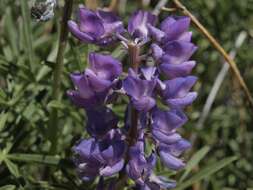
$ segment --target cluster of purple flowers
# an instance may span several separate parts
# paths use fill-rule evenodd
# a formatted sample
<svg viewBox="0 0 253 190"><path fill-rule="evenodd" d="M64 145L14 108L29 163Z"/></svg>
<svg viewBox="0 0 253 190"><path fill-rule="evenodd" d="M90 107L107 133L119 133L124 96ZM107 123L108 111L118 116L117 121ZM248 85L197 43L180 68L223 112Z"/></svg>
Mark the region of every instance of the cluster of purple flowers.
<svg viewBox="0 0 253 190"><path fill-rule="evenodd" d="M86 110L88 121L85 127L91 137L80 141L74 148L76 165L81 178L85 180L91 180L98 176L103 177L112 176L119 173L124 173L136 183L135 189L152 190L167 189L175 186L175 182L170 181L161 176L156 176L153 171L158 155L163 164L172 170L180 170L185 164L179 157L184 151L190 147L190 143L184 139L177 133L177 129L187 122L187 118L182 110L194 101L197 96L196 92L190 91L197 78L189 75L195 65L195 61L189 60L192 55L197 49L195 45L191 43L191 34L188 30L191 20L187 17L169 17L162 21L159 28L155 26L157 20L156 16L144 11L137 11L129 18L127 31L118 17L112 13L100 10L96 11L89 10L84 7L80 7L77 22L69 21L69 28L72 34L82 42L95 44L103 47L120 42L129 50L130 64L127 74L123 74L122 64L112 56L95 53L89 53L89 67L82 73L75 73L70 76L76 89L68 91L68 95L76 105ZM119 127L117 115L112 111L111 107L116 96L129 96L129 102L125 116L125 127ZM150 154L146 150L148 145L153 148ZM140 55L143 49L149 49L145 54ZM111 184L110 189L114 189Z"/></svg>

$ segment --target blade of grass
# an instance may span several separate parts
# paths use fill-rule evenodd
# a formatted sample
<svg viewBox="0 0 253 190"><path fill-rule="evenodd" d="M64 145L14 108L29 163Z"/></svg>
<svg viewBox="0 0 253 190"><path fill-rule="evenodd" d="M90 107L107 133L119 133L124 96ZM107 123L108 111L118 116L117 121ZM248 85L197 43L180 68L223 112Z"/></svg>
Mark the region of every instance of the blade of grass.
<svg viewBox="0 0 253 190"><path fill-rule="evenodd" d="M26 45L25 51L26 51L30 64L30 68L32 69L35 67L33 66L34 62L33 48L32 41L32 34L31 27L30 12L28 6L28 1L26 0L22 0L20 1L21 5L21 9L23 21L24 29L24 37Z"/></svg>
<svg viewBox="0 0 253 190"><path fill-rule="evenodd" d="M8 154L7 157L11 160L26 162L33 162L43 164L53 165L57 165L59 164L61 160L59 156L53 156L37 154L21 154L15 153L17 154L12 153L14 154Z"/></svg>
<svg viewBox="0 0 253 190"><path fill-rule="evenodd" d="M237 160L237 157L233 156L231 157L229 157L217 162L210 164L201 170L199 171L189 179L186 181L178 185L174 190L180 190L184 189L201 180L210 176L231 163L236 160Z"/></svg>
<svg viewBox="0 0 253 190"><path fill-rule="evenodd" d="M179 182L185 181L184 180L192 170L193 168L199 164L199 163L205 156L209 151L210 149L210 147L206 146L204 147L195 153L188 162L185 168L185 171L179 180Z"/></svg>

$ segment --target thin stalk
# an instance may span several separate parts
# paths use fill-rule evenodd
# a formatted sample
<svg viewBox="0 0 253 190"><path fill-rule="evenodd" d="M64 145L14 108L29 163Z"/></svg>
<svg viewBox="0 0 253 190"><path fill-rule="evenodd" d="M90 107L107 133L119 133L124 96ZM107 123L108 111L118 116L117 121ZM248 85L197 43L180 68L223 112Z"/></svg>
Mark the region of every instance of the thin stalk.
<svg viewBox="0 0 253 190"><path fill-rule="evenodd" d="M182 3L178 0L173 0L174 3L178 9L182 11L182 13L190 17L195 26L198 28L201 33L205 36L218 52L222 55L229 65L234 75L237 79L241 87L245 93L248 100L252 107L253 107L253 99L249 90L244 80L241 75L239 70L235 62L224 49L218 42L210 33L198 20ZM163 8L163 10L167 11L167 8Z"/></svg>
<svg viewBox="0 0 253 190"><path fill-rule="evenodd" d="M138 111L132 107L131 110L131 124L128 135L128 142L129 146L132 146L136 142L138 134ZM129 43L128 46L129 54L130 64L131 66L137 74L138 71L140 60L139 58L140 50L139 46L135 44L131 43Z"/></svg>
<svg viewBox="0 0 253 190"><path fill-rule="evenodd" d="M136 143L138 136L138 112L131 104L131 125L129 131L127 135L127 139L128 145L130 147ZM140 51L140 47L137 45L133 43L128 43L128 48L130 64L132 68L133 68L135 72L138 72L138 70L140 62L140 56L139 58ZM116 185L116 189L124 189L124 183L126 182L127 178L126 171L125 173L124 168L119 174L119 176L118 181ZM129 148L128 148L126 155L125 162L126 163L128 162L129 158Z"/></svg>
<svg viewBox="0 0 253 190"><path fill-rule="evenodd" d="M63 13L60 32L59 45L56 61L53 72L53 86L52 99L55 100L59 100L60 98L61 78L62 78L63 68L64 52L66 47L68 34L68 28L67 23L71 16L73 4L73 0L65 0L65 4L63 9ZM51 142L51 148L50 152L53 154L56 150L57 139L58 123L58 112L57 108L52 108L50 113L49 124L49 130L48 128L49 135L49 139Z"/></svg>

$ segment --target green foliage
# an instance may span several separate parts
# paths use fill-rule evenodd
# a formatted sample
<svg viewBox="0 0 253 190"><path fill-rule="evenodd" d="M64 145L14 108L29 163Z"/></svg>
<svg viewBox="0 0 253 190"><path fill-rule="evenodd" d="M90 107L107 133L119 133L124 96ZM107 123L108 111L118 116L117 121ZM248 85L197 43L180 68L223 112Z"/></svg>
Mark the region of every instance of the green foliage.
<svg viewBox="0 0 253 190"><path fill-rule="evenodd" d="M0 6L0 190L29 189L94 189L95 183L81 183L70 161L72 154L71 149L77 140L87 136L84 130L86 120L84 111L75 107L71 104L66 95L66 91L73 87L69 78L69 73L76 71L82 71L86 65L87 56L88 52L98 50L93 46L80 43L69 36L68 44L64 57L64 71L61 89L61 101L52 100L52 71L56 59L58 44L60 16L62 4L60 0L54 20L38 23L30 19L29 8L31 1L22 0L18 1L10 0L0 0ZM216 76L222 66L223 59L209 43L193 26L193 41L200 47L194 57L198 64L194 72L200 79L195 89L199 94L197 101L187 111L190 120L181 131L182 135L189 139L195 136L196 140L190 152L185 155L185 159L189 160L185 169L176 174L164 169L162 165L157 165L157 172L179 181L178 189L189 188L193 185L198 185L202 189L222 190L235 189L249 189L253 187L252 165L253 155L253 143L252 114L247 106L243 92L238 88L238 84L231 74L226 77L216 98L212 109L202 129L196 129L196 124ZM228 51L234 48L235 39L241 31L247 32L248 37L237 53L236 62L249 88L253 93L253 69L252 65L253 59L252 51L253 47L253 0L236 0L199 0L183 1L185 4ZM57 155L49 155L50 141L47 139L49 112L53 108L59 109L59 128L57 141ZM141 7L138 1L128 0L125 12L122 16L126 21L130 13ZM123 104L128 100L123 99L118 102L114 109L118 116L123 119L125 108ZM109 53L122 60L127 59L121 47L114 47ZM146 9L153 9L158 1L154 0ZM169 12L163 12L159 15L161 19L167 16Z"/></svg>

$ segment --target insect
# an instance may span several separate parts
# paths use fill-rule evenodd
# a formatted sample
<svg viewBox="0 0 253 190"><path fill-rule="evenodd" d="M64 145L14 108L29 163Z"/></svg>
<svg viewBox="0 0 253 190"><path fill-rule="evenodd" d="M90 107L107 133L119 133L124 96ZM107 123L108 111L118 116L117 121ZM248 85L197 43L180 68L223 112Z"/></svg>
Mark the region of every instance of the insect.
<svg viewBox="0 0 253 190"><path fill-rule="evenodd" d="M48 0L40 1L42 0L37 0L34 4L34 5L31 9L31 17L37 20L37 21L41 21L44 22L49 20L53 18L54 14L54 9L56 5L56 0Z"/></svg>

